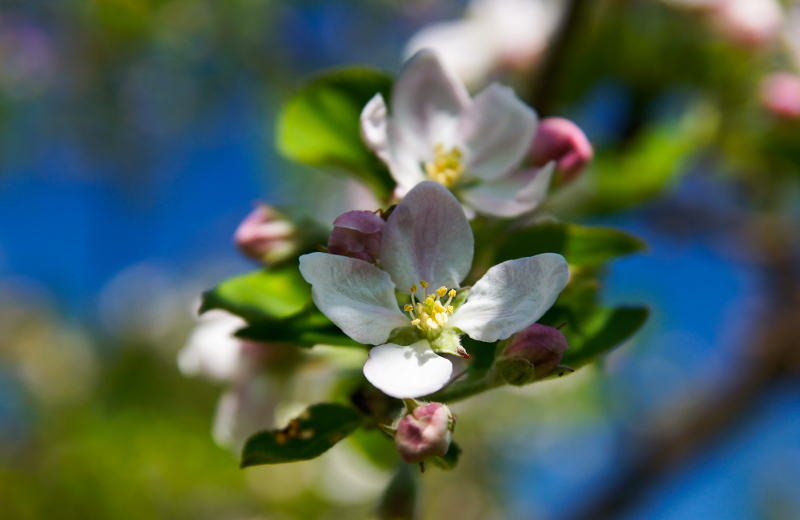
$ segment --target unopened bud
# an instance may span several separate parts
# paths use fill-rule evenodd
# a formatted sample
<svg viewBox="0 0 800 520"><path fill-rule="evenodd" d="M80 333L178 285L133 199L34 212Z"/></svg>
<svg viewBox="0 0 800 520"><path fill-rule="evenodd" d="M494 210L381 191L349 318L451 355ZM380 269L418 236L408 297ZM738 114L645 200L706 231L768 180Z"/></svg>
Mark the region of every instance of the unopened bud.
<svg viewBox="0 0 800 520"><path fill-rule="evenodd" d="M430 404L417 406L399 421L395 435L395 444L403 460L408 463L418 463L435 456L444 456L449 449L455 424L455 419L447 407L438 403L428 403Z"/></svg>
<svg viewBox="0 0 800 520"><path fill-rule="evenodd" d="M278 261L290 255L295 250L296 242L296 227L278 211L266 204L259 204L240 224L234 233L234 242L243 254L256 260L266 262Z"/></svg>
<svg viewBox="0 0 800 520"><path fill-rule="evenodd" d="M496 362L501 375L510 384L520 386L543 378L550 374L561 362L564 352L569 348L565 336L557 329L539 324L534 324L512 336L506 348Z"/></svg>
<svg viewBox="0 0 800 520"><path fill-rule="evenodd" d="M591 161L593 157L593 148L584 132L573 122L565 118L553 117L540 121L531 148L530 154L533 165L541 167L552 161L556 161L557 167L565 181L572 180L580 174Z"/></svg>
<svg viewBox="0 0 800 520"><path fill-rule="evenodd" d="M374 263L379 259L382 234L385 222L379 215L368 211L350 211L339 216L334 222L334 228L328 240L328 253L350 257Z"/></svg>
<svg viewBox="0 0 800 520"><path fill-rule="evenodd" d="M800 77L794 75L786 72L779 72L767 76L762 83L760 92L762 103L769 111L778 116L791 119L800 118Z"/></svg>

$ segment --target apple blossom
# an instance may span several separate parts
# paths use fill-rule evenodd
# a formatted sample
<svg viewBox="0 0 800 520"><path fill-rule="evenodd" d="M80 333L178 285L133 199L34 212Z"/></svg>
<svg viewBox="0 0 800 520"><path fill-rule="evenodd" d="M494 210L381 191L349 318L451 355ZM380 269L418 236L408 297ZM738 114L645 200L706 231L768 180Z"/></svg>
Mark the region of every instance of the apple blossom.
<svg viewBox="0 0 800 520"><path fill-rule="evenodd" d="M405 58L409 57L422 49L430 49L435 52L446 66L451 69L468 85L477 86L483 83L491 72L503 67L525 69L534 64L543 53L549 40L559 27L566 3L556 0L472 0L463 19L432 24L424 28L412 37L405 48Z"/></svg>
<svg viewBox="0 0 800 520"><path fill-rule="evenodd" d="M361 116L361 133L365 142L387 166L397 185L395 194L400 198L416 185L426 180L433 180L448 188L467 206L466 210L507 217L517 216L535 208L546 196L555 165L551 164L543 168L518 169L529 149L537 128L536 112L518 99L510 88L493 83L472 100L462 81L445 70L434 53L422 50L407 62L392 89L391 115L381 94L376 94L363 109Z"/></svg>
<svg viewBox="0 0 800 520"><path fill-rule="evenodd" d="M365 377L375 386L392 397L411 398L426 395L441 389L450 380L453 364L439 353L466 354L460 344L460 334L465 333L477 341L492 342L506 338L532 324L550 308L568 281L567 263L561 255L549 253L504 262L491 268L471 289L464 303L456 309L453 301L460 283L470 271L474 252L474 240L469 223L458 201L442 184L425 180L412 189L389 216L384 229L380 253L382 269L362 260L324 253L314 253L300 256L300 272L312 286L312 297L318 308L346 334L357 342L374 345L364 368ZM410 296L410 302L400 309L395 294L395 288Z"/></svg>

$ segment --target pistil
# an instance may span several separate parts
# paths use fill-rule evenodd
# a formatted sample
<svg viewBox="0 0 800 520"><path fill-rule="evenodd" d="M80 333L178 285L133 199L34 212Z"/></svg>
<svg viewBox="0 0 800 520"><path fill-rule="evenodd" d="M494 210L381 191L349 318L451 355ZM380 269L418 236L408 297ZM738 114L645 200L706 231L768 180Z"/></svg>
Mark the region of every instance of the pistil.
<svg viewBox="0 0 800 520"><path fill-rule="evenodd" d="M454 313L454 308L450 304L456 293L455 289L448 290L444 285L429 295L426 294L426 289L429 284L422 279L420 283L423 289L422 301L417 302L415 298L415 293L417 289L417 285L411 286L411 303L404 306L404 311L409 313L412 324L425 333L429 340L433 340L441 334L441 330L447 322L449 314ZM448 300L443 304L441 300L445 295L449 296Z"/></svg>

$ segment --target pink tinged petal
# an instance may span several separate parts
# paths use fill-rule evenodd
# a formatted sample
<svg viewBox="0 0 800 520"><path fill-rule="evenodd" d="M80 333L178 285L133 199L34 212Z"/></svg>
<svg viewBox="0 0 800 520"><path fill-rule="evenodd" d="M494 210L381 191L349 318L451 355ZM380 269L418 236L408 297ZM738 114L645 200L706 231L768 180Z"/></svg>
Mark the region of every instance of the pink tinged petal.
<svg viewBox="0 0 800 520"><path fill-rule="evenodd" d="M360 129L362 138L364 142L387 166L391 166L391 158L387 133L387 108L383 97L379 92L369 101L362 111L360 118Z"/></svg>
<svg viewBox="0 0 800 520"><path fill-rule="evenodd" d="M537 115L533 110L516 97L512 89L494 83L481 92L461 115L458 128L459 142L464 146L466 175L486 180L491 180L500 178L517 168L526 154L537 129Z"/></svg>
<svg viewBox="0 0 800 520"><path fill-rule="evenodd" d="M403 134L405 141L416 141L414 147L425 146L430 149L426 153L432 156L434 145L441 143L447 146L453 146L458 116L470 103L470 97L463 82L444 68L434 53L423 49L408 60L393 86L391 102L391 116L398 126L397 130ZM431 157L422 156L418 160L426 160Z"/></svg>
<svg viewBox="0 0 800 520"><path fill-rule="evenodd" d="M504 339L536 322L553 304L568 282L569 276L567 262L560 254L545 253L536 256L507 261L493 267L474 285L465 304L455 311L447 326L460 329L474 339L486 342L493 342L499 339Z"/></svg>
<svg viewBox="0 0 800 520"><path fill-rule="evenodd" d="M459 193L461 200L481 213L504 217L515 217L533 210L546 198L556 163L552 162L543 168L521 170L506 178L493 182L482 183L474 188L463 190Z"/></svg>
<svg viewBox="0 0 800 520"><path fill-rule="evenodd" d="M369 357L363 369L364 374L368 381L387 395L398 398L412 398L424 396L439 390L448 383L453 369L452 364L449 360L434 353L426 339L407 346L402 346L390 343L375 347L370 350Z"/></svg>
<svg viewBox="0 0 800 520"><path fill-rule="evenodd" d="M409 318L400 311L395 297L394 286L388 274L369 263L352 258L322 253L313 253L300 257L300 270L305 280L312 285L312 297L319 310L324 314L346 334L357 342L365 344L380 344L387 340L393 329L409 325Z"/></svg>
<svg viewBox="0 0 800 520"><path fill-rule="evenodd" d="M441 184L431 181L426 181L419 184L406 195L389 217L384 229L381 250L381 263L401 292L408 293L413 285L420 286L420 281L425 280L434 288L442 287L456 288L469 272L472 263L474 248L474 240L468 220L454 195Z"/></svg>
<svg viewBox="0 0 800 520"><path fill-rule="evenodd" d="M330 254L346 256L374 263L379 259L382 234L385 222L381 217L370 211L350 211L339 216L334 222L334 228L329 238L327 247Z"/></svg>
<svg viewBox="0 0 800 520"><path fill-rule="evenodd" d="M395 437L395 444L403 460L408 463L418 463L434 456L444 456L449 448L452 438L452 433L450 429L450 413L446 407L438 403L429 403L431 404L418 406L413 412L404 416L397 425L397 431Z"/></svg>
<svg viewBox="0 0 800 520"><path fill-rule="evenodd" d="M535 166L543 166L552 161L556 161L559 169L567 181L580 174L593 158L593 148L584 132L573 122L563 118L554 117L541 120L532 144L530 154L532 162Z"/></svg>

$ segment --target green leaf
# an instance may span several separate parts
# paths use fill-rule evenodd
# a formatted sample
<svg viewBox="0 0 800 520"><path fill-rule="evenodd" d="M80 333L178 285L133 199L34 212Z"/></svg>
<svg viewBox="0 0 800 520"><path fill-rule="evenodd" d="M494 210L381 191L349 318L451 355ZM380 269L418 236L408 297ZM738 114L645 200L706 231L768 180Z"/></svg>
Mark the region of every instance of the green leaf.
<svg viewBox="0 0 800 520"><path fill-rule="evenodd" d="M518 231L510 234L497 249L493 265L507 260L521 258L549 252L562 254L572 266L595 266L619 256L631 254L645 249L646 245L642 240L618 230L596 227L585 227L572 224L558 223L546 223Z"/></svg>
<svg viewBox="0 0 800 520"><path fill-rule="evenodd" d="M561 364L576 369L590 362L600 355L608 352L632 336L646 321L650 311L644 307L619 307L612 309L598 309L589 319L584 322L579 330L569 324L562 331L567 339L569 348L564 355Z"/></svg>
<svg viewBox="0 0 800 520"><path fill-rule="evenodd" d="M461 448L454 442L451 442L450 446L447 452L444 456L440 457L439 456L430 458L427 462L429 462L443 470L451 470L455 468L462 452Z"/></svg>
<svg viewBox="0 0 800 520"><path fill-rule="evenodd" d="M248 321L256 321L260 319L282 319L299 313L311 303L311 287L302 277L297 266L287 265L276 269L255 271L251 273L234 277L223 282L213 289L204 293L200 313L213 309L222 309L242 317Z"/></svg>
<svg viewBox="0 0 800 520"><path fill-rule="evenodd" d="M360 135L360 113L369 100L379 92L388 100L392 83L392 77L378 70L361 67L351 67L328 72L315 78L292 97L283 107L278 119L276 133L276 145L279 151L288 158L309 165L349 172L370 186L380 197L387 197L394 187L394 183L385 166L364 144Z"/></svg>
<svg viewBox="0 0 800 520"><path fill-rule="evenodd" d="M666 188L675 183L686 170L686 162L693 154L707 145L718 131L720 120L719 110L702 100L689 105L680 119L658 123L638 133L635 139L625 149L598 156L592 173L594 189L589 209L600 212L615 211L641 203L660 193Z"/></svg>
<svg viewBox="0 0 800 520"><path fill-rule="evenodd" d="M378 428L361 428L355 432L349 437L349 441L357 450L368 458L371 462L380 467L387 469L396 466L401 459L392 438Z"/></svg>
<svg viewBox="0 0 800 520"><path fill-rule="evenodd" d="M346 335L316 308L313 307L300 314L284 320L276 320L262 319L253 321L235 333L236 337L262 342L276 344L284 343L304 347L312 347L319 344L363 348L363 345L353 340Z"/></svg>
<svg viewBox="0 0 800 520"><path fill-rule="evenodd" d="M326 403L311 406L302 414L291 421L287 427L281 430L264 431L253 436L247 441L242 452L240 466L243 468L256 465L286 463L312 459L321 455L342 439L352 433L362 425L362 416L352 408L344 405Z"/></svg>

